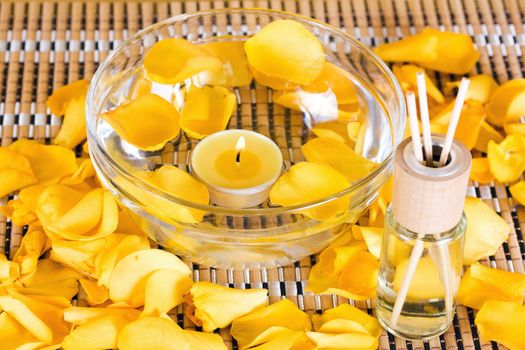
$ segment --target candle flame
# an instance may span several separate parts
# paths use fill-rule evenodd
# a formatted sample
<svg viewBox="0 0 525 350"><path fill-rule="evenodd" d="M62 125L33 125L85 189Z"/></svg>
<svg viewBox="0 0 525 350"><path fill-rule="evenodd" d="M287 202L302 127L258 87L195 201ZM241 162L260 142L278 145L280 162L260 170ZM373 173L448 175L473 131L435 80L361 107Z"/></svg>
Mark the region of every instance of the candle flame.
<svg viewBox="0 0 525 350"><path fill-rule="evenodd" d="M236 152L240 153L242 151L245 149L246 145L245 137L244 136L240 136L236 144L235 148Z"/></svg>
<svg viewBox="0 0 525 350"><path fill-rule="evenodd" d="M237 142L235 149L237 153L236 158L236 162L237 166L240 166L240 160L241 152L245 149L246 145L245 137L244 136L240 136Z"/></svg>

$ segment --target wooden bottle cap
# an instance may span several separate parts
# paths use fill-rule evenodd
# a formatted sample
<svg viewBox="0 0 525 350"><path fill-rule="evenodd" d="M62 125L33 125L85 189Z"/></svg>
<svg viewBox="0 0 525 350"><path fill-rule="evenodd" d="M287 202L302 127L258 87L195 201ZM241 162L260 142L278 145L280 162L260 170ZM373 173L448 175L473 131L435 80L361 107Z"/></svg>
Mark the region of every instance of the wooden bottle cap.
<svg viewBox="0 0 525 350"><path fill-rule="evenodd" d="M454 141L449 154L449 161L445 166L437 168L428 167L418 162L414 154L412 142L409 137L401 143L396 150L394 160L392 207L393 215L396 221L409 230L419 234L436 234L450 230L458 224L462 216L471 165L471 153L462 143ZM434 159L439 159L445 138L438 135L432 135L433 153Z"/></svg>

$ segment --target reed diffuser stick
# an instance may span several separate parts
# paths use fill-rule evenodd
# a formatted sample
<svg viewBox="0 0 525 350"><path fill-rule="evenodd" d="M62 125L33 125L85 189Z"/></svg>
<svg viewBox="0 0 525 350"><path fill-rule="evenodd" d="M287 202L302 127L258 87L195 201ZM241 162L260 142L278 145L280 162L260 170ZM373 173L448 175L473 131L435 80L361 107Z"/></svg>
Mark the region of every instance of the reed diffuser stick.
<svg viewBox="0 0 525 350"><path fill-rule="evenodd" d="M427 166L433 167L433 151L431 137L431 133L428 106L426 88L425 76L421 71L416 74L419 103L420 116L422 125L423 137L423 142Z"/></svg>

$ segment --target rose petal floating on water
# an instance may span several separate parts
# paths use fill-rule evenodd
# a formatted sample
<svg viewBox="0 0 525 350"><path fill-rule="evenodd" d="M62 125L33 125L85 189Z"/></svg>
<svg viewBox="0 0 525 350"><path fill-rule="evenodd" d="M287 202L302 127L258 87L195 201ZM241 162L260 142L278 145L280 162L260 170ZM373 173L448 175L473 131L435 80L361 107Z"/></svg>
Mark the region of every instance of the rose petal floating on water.
<svg viewBox="0 0 525 350"><path fill-rule="evenodd" d="M75 172L78 168L74 152L67 148L61 146L40 144L33 140L24 139L20 139L8 146L9 149L24 155L28 159L34 174L38 179L38 183L44 185L55 183L60 179Z"/></svg>
<svg viewBox="0 0 525 350"><path fill-rule="evenodd" d="M335 95L337 104L343 105L356 104L359 102L357 93L354 85L352 81L352 77L349 72L330 62L325 61L323 65L323 69L318 77L308 85L304 86L302 89L307 92L316 93L323 93L330 92Z"/></svg>
<svg viewBox="0 0 525 350"><path fill-rule="evenodd" d="M175 84L183 81L201 72L222 68L222 63L220 59L212 56L198 46L184 39L170 38L161 40L152 46L147 52L144 58L144 66L149 79L155 82L165 84Z"/></svg>
<svg viewBox="0 0 525 350"><path fill-rule="evenodd" d="M509 182L517 180L521 175L525 169L525 135L509 135L499 144L497 144L493 141L489 141L488 145L487 156L489 163L491 172L498 181L503 182Z"/></svg>
<svg viewBox="0 0 525 350"><path fill-rule="evenodd" d="M258 309L262 308L268 304L267 289L246 289L246 290L230 288L207 282L196 282L191 288L189 294L191 298L190 305L186 312L192 321L203 328L204 332L211 332L217 328L222 328L228 326L233 320L250 313Z"/></svg>
<svg viewBox="0 0 525 350"><path fill-rule="evenodd" d="M495 90L486 106L487 112L487 120L491 123L497 126L502 126L505 122L518 120L520 116L524 116L525 106L525 79L514 79L503 84Z"/></svg>
<svg viewBox="0 0 525 350"><path fill-rule="evenodd" d="M489 99L494 92L499 86L495 80L491 76L481 74L479 75L469 76L470 83L464 100L475 100L483 104L487 103ZM455 81L446 83L447 88L459 88L460 81Z"/></svg>
<svg viewBox="0 0 525 350"><path fill-rule="evenodd" d="M202 49L212 55L219 58L223 63L223 68L225 72L226 80L226 85L231 87L235 86L237 87L249 85L253 77L249 67L246 55L244 51L244 42L238 41L233 41L229 42L216 42L206 43L199 46Z"/></svg>
<svg viewBox="0 0 525 350"><path fill-rule="evenodd" d="M135 235L119 234L113 234L106 237L104 246L102 250L100 250L95 259L95 272L99 285L109 288L110 277L117 263L122 259L132 253L141 250L145 250L150 248L148 240L144 237L140 237Z"/></svg>
<svg viewBox="0 0 525 350"><path fill-rule="evenodd" d="M525 274L505 271L491 268L477 263L471 265L462 278L459 288L457 298L458 302L471 308L480 309L485 302L489 300L495 300L512 302L522 304L525 292Z"/></svg>
<svg viewBox="0 0 525 350"><path fill-rule="evenodd" d="M18 152L5 147L0 147L0 196L3 197L12 192L32 184L36 183L38 179L32 169L29 159L22 154Z"/></svg>
<svg viewBox="0 0 525 350"><path fill-rule="evenodd" d="M73 148L84 140L86 139L86 116L85 112L86 102L86 96L82 95L71 100L67 103L61 127L58 133L52 143L68 148Z"/></svg>
<svg viewBox="0 0 525 350"><path fill-rule="evenodd" d="M58 115L62 115L66 112L68 104L75 99L81 98L86 95L90 83L86 80L80 80L61 87L53 91L52 95L47 99L46 104L53 114Z"/></svg>
<svg viewBox="0 0 525 350"><path fill-rule="evenodd" d="M469 265L474 263L480 259L494 254L504 241L508 239L510 231L508 223L502 218L490 207L480 199L472 197L466 197L465 206L464 210L467 218L468 223L465 235L464 252L464 264Z"/></svg>
<svg viewBox="0 0 525 350"><path fill-rule="evenodd" d="M298 308L294 303L287 299L283 299L262 309L257 310L251 313L236 319L232 323L230 333L236 340L240 349L244 349L256 345L253 341L262 333L271 327L285 327L290 330L295 331L306 331L311 329L311 324L309 316Z"/></svg>
<svg viewBox="0 0 525 350"><path fill-rule="evenodd" d="M95 189L85 194L81 192L73 190L63 185L54 185L49 187L41 194L36 212L39 219L47 232L61 239L80 240L91 240L106 236L112 233L117 228L118 214L118 209L115 201L109 192L105 191L101 188Z"/></svg>
<svg viewBox="0 0 525 350"><path fill-rule="evenodd" d="M209 193L207 187L183 170L173 166L163 166L153 172L142 172L137 174L140 178L173 196L179 198L196 203L205 204L209 204ZM161 214L171 220L188 223L193 223L200 222L205 212L198 209L193 209L175 202L166 200L156 196L141 192L139 196L152 211L157 215Z"/></svg>
<svg viewBox="0 0 525 350"><path fill-rule="evenodd" d="M480 333L481 339L484 342L491 340L502 344L512 350L525 349L525 337L522 336L525 334L525 306L515 303L492 300L485 302L480 310L477 314L475 319L475 323Z"/></svg>
<svg viewBox="0 0 525 350"><path fill-rule="evenodd" d="M509 189L513 198L521 205L525 205L525 181L520 181L512 186L511 185Z"/></svg>
<svg viewBox="0 0 525 350"><path fill-rule="evenodd" d="M440 275L439 267L433 259L429 256L425 256L420 259L411 281L407 294L407 298L411 300L426 300L434 298L439 298L444 296L444 288L441 279L435 277ZM400 289L404 280L408 265L410 259L406 259L397 266L394 277L393 284L393 288L397 293Z"/></svg>
<svg viewBox="0 0 525 350"><path fill-rule="evenodd" d="M63 350L113 349L118 347L118 336L121 330L129 323L134 320L118 314L108 314L93 319L77 327L73 328L71 332L65 337L62 343Z"/></svg>
<svg viewBox="0 0 525 350"><path fill-rule="evenodd" d="M184 106L182 110L180 123L181 127L186 134L192 138L201 139L206 136L225 129L236 105L236 96L226 88L219 86L212 87L206 86L201 88L193 86L188 90Z"/></svg>
<svg viewBox="0 0 525 350"><path fill-rule="evenodd" d="M319 40L307 29L301 23L291 20L277 20L267 25L245 43L245 49L249 64L257 70L262 73L272 77L288 80L294 83L305 85L311 83L321 74L325 60L325 55L324 50Z"/></svg>
<svg viewBox="0 0 525 350"><path fill-rule="evenodd" d="M487 153L488 148L488 144L491 140L499 144L504 139L503 135L485 121L482 121L478 137L476 144L474 148L482 152Z"/></svg>
<svg viewBox="0 0 525 350"><path fill-rule="evenodd" d="M307 161L317 163L323 163L330 166L338 171L346 177L350 182L366 176L372 172L377 166L377 164L354 152L351 148L344 144L329 138L314 138L303 145L301 149Z"/></svg>
<svg viewBox="0 0 525 350"><path fill-rule="evenodd" d="M484 122L486 115L484 108L478 101L467 101L463 106L458 124L456 129L454 138L460 141L469 149L473 149L477 143L482 123ZM442 125L443 129L438 133L446 134L455 102L451 102L436 115L431 118L431 123L434 124Z"/></svg>
<svg viewBox="0 0 525 350"><path fill-rule="evenodd" d="M354 146L355 138L354 128L357 124L358 129L360 124L359 122L352 122L348 123L337 121L329 121L316 124L311 130L317 137L322 138L328 138L343 143L352 148ZM349 130L350 127L353 130ZM352 131L352 134L349 132Z"/></svg>
<svg viewBox="0 0 525 350"><path fill-rule="evenodd" d="M110 276L109 285L110 299L115 302L124 302L134 306L140 306L144 304L145 290L149 277L157 270L168 269L177 271L188 276L191 272L187 265L185 264L175 255L165 251L156 249L149 249L147 250L140 250L132 253L123 258L117 263Z"/></svg>
<svg viewBox="0 0 525 350"><path fill-rule="evenodd" d="M285 206L290 206L303 204L324 198L324 197L332 195L348 187L350 184L344 175L328 165L308 162L302 162L294 165L283 175L279 178L270 191L270 199L273 204ZM324 220L346 211L349 203L349 197L345 196L301 212L305 215L316 220ZM325 181L318 181L319 177L325 179ZM309 191L302 191L307 187Z"/></svg>
<svg viewBox="0 0 525 350"><path fill-rule="evenodd" d="M378 345L378 341L377 338L367 334L359 333L349 333L337 334L314 332L307 332L307 337L316 344L316 349L329 349L336 350L334 349L349 350L370 350L377 349Z"/></svg>
<svg viewBox="0 0 525 350"><path fill-rule="evenodd" d="M167 314L172 309L183 302L183 296L188 292L192 285L193 281L188 275L173 269L163 269L153 272L149 277L145 286L145 298L143 315L152 316L162 316Z"/></svg>
<svg viewBox="0 0 525 350"><path fill-rule="evenodd" d="M426 73L425 70L417 66L409 64L410 65L397 66L396 64L393 68L393 72L396 77L399 81L404 91L412 91L417 94L417 73L422 72L424 73L426 85L427 94L435 101L440 104L445 102L445 98L441 92L430 79Z"/></svg>
<svg viewBox="0 0 525 350"><path fill-rule="evenodd" d="M442 32L436 29L430 28L426 28L419 33L405 38L396 42L383 44L374 49L375 53L382 59L389 62L412 62L416 63L422 67L447 73L458 74L465 74L472 70L479 57L479 53L476 49L470 36L466 34L455 33L451 32Z"/></svg>
<svg viewBox="0 0 525 350"><path fill-rule="evenodd" d="M179 122L179 113L175 107L169 102L158 96L153 94L149 94L139 97L128 103L123 104L112 110L101 114L99 117L105 120L114 128L118 135L131 144L143 150L152 151L161 149L169 141L177 137L180 131Z"/></svg>
<svg viewBox="0 0 525 350"><path fill-rule="evenodd" d="M349 304L342 304L334 308L325 310L321 315L313 314L312 319L315 330L318 331L325 324L334 320L350 320L358 323L363 326L367 333L375 337L379 337L382 331L382 329L378 321L375 317L369 315L365 312Z"/></svg>
<svg viewBox="0 0 525 350"><path fill-rule="evenodd" d="M476 181L481 184L485 184L490 183L494 181L494 177L490 171L490 167L489 163L488 158L472 158L472 163L470 176L469 176L472 181Z"/></svg>

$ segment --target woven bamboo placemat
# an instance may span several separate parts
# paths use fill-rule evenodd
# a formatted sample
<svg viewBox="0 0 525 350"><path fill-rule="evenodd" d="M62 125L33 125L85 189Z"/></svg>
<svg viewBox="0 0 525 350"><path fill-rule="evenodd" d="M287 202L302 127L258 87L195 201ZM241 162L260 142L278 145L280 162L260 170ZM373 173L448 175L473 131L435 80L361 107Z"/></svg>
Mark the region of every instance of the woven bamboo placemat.
<svg viewBox="0 0 525 350"><path fill-rule="evenodd" d="M245 1L188 1L132 2L0 1L0 132L2 145L7 145L17 138L34 138L47 143L57 132L61 122L47 111L44 102L53 89L83 77L90 78L102 60L125 39L136 31L157 21L180 13L227 7L266 7L295 12L327 22L346 31L369 46L398 39L428 26L467 33L473 37L482 56L475 71L494 76L499 83L525 76L525 1L521 0L339 0L285 0ZM349 300L329 295L320 296L305 292L306 281L311 267L316 261L315 256L282 268L242 270L218 270L193 265L194 278L242 288L268 287L271 301L287 297L309 313L318 312ZM525 223L525 211L512 200L507 185L497 183L483 186L471 182L468 195L481 197L508 221L512 228L511 237L487 262L491 267L524 273L525 247L522 233ZM408 342L383 333L380 339L379 349L499 349L497 343L481 344L474 322L475 313L471 309L459 306L452 326L444 336L425 342ZM13 254L19 245L24 230L1 217L0 222L0 248L8 255ZM180 325L189 328L194 327L178 308L172 315ZM369 313L373 313L373 301L353 303ZM229 346L236 350L236 345L225 329L220 332ZM436 76L439 88L453 76Z"/></svg>

